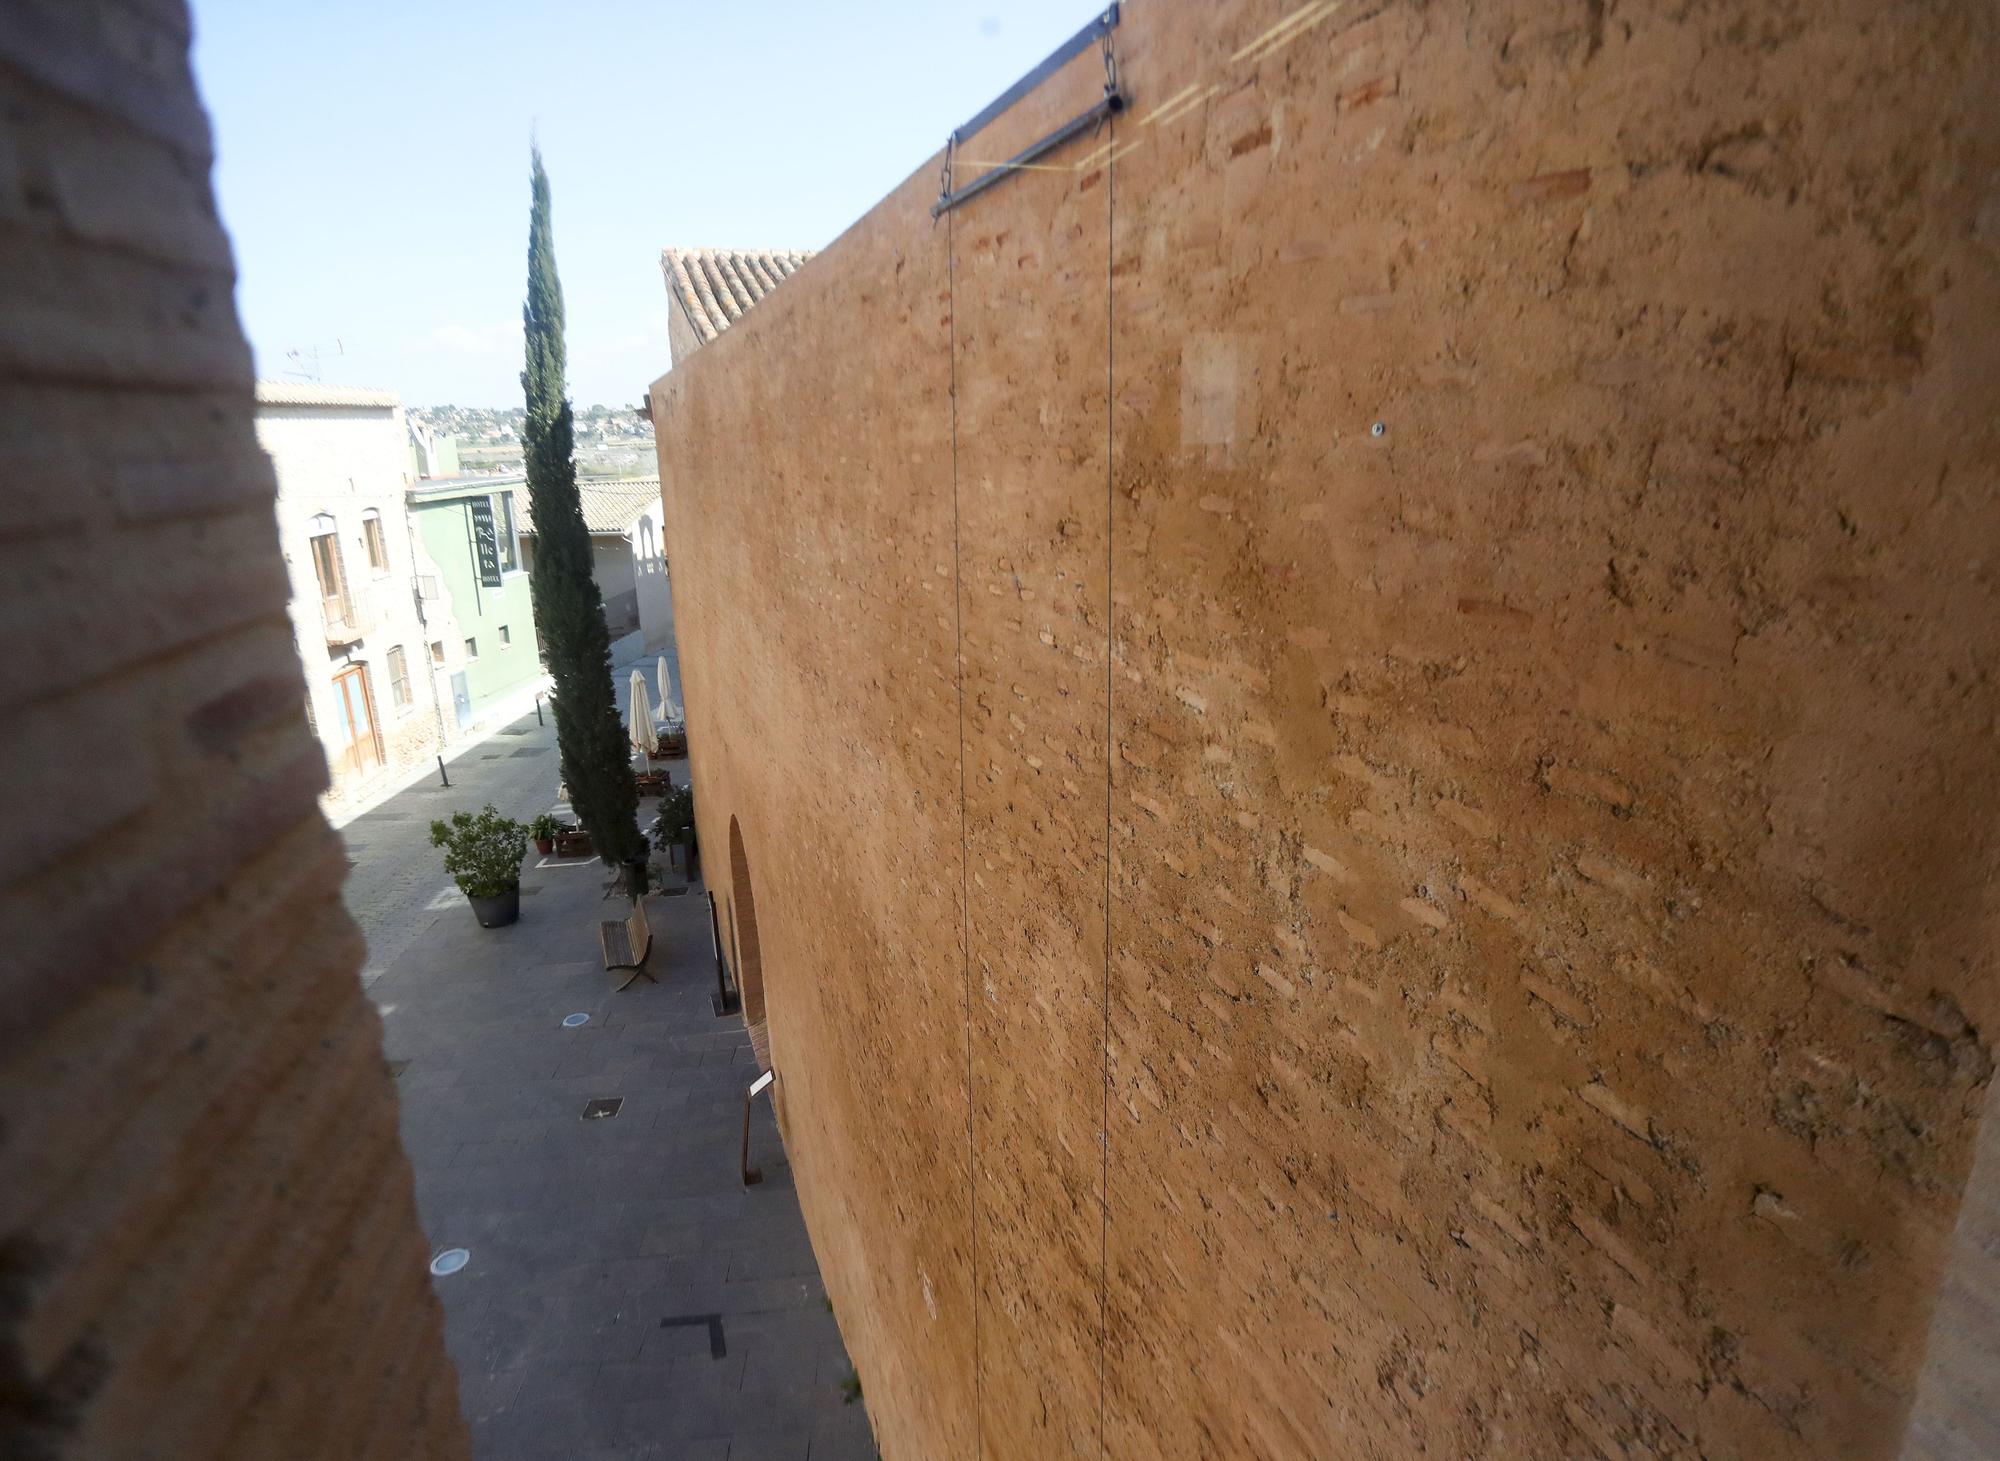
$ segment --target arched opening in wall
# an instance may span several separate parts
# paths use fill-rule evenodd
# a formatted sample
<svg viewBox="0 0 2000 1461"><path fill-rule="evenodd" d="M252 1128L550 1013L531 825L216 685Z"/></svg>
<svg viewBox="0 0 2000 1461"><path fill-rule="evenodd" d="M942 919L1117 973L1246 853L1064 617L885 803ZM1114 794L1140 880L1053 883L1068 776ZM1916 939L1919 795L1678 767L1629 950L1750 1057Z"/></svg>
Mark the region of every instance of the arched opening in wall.
<svg viewBox="0 0 2000 1461"><path fill-rule="evenodd" d="M759 936L747 857L738 820L732 815L730 826L731 931L736 959L736 974L740 989L742 1013L761 1072L771 1070L771 1064Z"/></svg>

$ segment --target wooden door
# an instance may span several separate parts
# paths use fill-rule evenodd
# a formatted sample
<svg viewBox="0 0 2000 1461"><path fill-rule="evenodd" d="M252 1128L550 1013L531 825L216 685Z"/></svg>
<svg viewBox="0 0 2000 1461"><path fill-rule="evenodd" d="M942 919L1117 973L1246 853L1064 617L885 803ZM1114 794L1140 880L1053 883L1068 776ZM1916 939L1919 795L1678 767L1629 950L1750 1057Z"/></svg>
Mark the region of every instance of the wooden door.
<svg viewBox="0 0 2000 1461"><path fill-rule="evenodd" d="M357 775L382 765L381 750L365 668L356 666L335 676L334 693L345 743L340 752L342 766Z"/></svg>

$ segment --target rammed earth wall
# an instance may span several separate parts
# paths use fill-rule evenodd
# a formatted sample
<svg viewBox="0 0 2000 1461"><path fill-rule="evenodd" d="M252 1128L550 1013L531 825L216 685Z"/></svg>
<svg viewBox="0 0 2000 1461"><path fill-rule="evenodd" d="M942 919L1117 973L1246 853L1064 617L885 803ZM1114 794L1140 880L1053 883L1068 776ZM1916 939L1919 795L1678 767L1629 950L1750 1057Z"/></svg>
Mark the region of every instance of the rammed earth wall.
<svg viewBox="0 0 2000 1461"><path fill-rule="evenodd" d="M1950 1249L1992 1071L1996 532L1994 381L2000 380L2000 21L1989 4L1138 3L1114 34L1128 114L936 222L940 157L653 391L702 841L717 856L738 824L751 880L781 1113L814 1241L887 1456L1890 1456L1903 1444L1938 1292L1980 1274L1978 1244ZM960 150L959 182L1092 104L1104 74L1087 52ZM1954 1342L1993 1349L1975 1311Z"/></svg>

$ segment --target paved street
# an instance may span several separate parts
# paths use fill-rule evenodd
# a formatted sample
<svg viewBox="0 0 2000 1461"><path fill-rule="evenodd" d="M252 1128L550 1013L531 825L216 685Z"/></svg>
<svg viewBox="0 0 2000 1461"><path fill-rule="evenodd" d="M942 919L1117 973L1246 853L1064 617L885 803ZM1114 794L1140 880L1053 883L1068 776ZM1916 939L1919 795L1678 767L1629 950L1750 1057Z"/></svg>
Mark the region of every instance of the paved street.
<svg viewBox="0 0 2000 1461"><path fill-rule="evenodd" d="M863 1403L847 1399L848 1361L821 1285L767 1098L756 1100L751 1153L764 1181L744 1189L738 1171L743 1092L757 1072L740 1020L712 1015L713 963L703 889L648 899L657 980L620 993L599 960L595 924L629 905L599 897L609 874L596 860L527 859L521 922L504 930L479 929L427 841L430 818L488 801L522 819L552 806L558 777L553 730L528 715L453 762L451 790L413 786L345 828L354 862L347 896L370 939L369 988L384 1017L386 1053L398 1073L403 1139L415 1169L419 1210L433 1250L469 1249L464 1269L435 1279L479 1461L865 1461L875 1455ZM621 1097L615 1116L584 1120L586 1102ZM622 702L631 664L617 672Z"/></svg>
<svg viewBox="0 0 2000 1461"><path fill-rule="evenodd" d="M567 809L554 806L560 779L553 715L544 707L541 724L531 712L462 749L448 765L451 788L440 787L435 772L343 827L351 861L344 899L368 940L369 956L362 977L370 985L442 912L463 911L463 900L442 870L440 851L429 844L429 821L460 809L475 810L491 801L502 813L524 821L552 807L567 818ZM613 644L614 680L622 715L629 709L629 672L641 669L656 699L655 670L659 652L642 652L635 634ZM678 689L678 658L670 646L665 652ZM684 768L676 767L676 783L685 783Z"/></svg>

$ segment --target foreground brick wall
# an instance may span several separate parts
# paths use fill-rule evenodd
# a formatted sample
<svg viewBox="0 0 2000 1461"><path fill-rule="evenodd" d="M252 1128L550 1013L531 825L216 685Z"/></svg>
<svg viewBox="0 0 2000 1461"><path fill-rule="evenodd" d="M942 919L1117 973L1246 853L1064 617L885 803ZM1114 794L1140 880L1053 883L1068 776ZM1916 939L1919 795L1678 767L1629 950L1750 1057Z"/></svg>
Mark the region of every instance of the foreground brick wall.
<svg viewBox="0 0 2000 1461"><path fill-rule="evenodd" d="M1993 1372L1991 1311L1946 1306L1926 1371L1934 1296L1979 1290L1988 1217L1951 1242L1992 1072L1996 502L1992 382L2000 377L2000 39L1990 5L1141 4L1116 34L1136 110L1116 127L934 224L934 165L653 390L703 842L744 837L783 1120L811 1230L887 1456L1891 1456L1923 1388L1912 1453L1948 1454L1968 1375ZM1003 157L1094 99L1101 74L1083 57L974 142L974 158Z"/></svg>
<svg viewBox="0 0 2000 1461"><path fill-rule="evenodd" d="M11 827L0 856L0 1453L10 1457L454 1457L467 1450L373 1012L359 990L360 938L338 902L343 850L314 807L326 768L300 712L304 687L285 617L286 582L272 519L273 475L253 436L250 360L231 307L232 265L208 187L209 137L187 68L188 19L178 3L14 4L0 26L0 249L6 256L0 326L0 546L0 780Z"/></svg>

